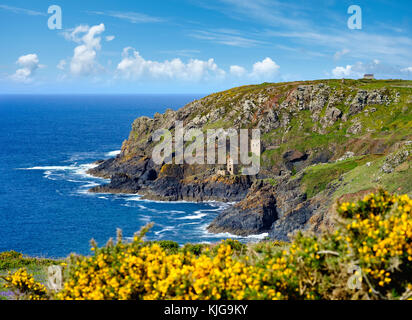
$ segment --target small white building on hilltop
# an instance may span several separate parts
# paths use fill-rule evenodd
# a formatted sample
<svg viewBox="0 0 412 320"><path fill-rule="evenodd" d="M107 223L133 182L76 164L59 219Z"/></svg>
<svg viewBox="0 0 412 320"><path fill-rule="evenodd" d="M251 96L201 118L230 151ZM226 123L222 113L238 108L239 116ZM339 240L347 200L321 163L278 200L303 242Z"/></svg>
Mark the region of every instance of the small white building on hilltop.
<svg viewBox="0 0 412 320"><path fill-rule="evenodd" d="M364 75L363 79L374 80L375 78L374 79L374 74L364 74Z"/></svg>

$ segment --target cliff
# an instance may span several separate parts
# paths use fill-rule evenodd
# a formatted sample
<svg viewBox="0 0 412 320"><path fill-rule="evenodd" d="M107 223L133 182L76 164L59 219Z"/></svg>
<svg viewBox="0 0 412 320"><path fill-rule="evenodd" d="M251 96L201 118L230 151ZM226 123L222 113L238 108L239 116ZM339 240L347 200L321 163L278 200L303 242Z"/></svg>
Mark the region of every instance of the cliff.
<svg viewBox="0 0 412 320"><path fill-rule="evenodd" d="M393 80L318 80L312 81L254 85L236 88L213 94L190 103L176 111L168 110L163 114L156 113L153 118L141 117L133 122L129 138L123 142L121 152L116 158L103 161L89 173L112 179L109 184L92 188L92 192L138 193L149 199L202 201L213 200L237 202L219 215L208 228L212 232L224 231L244 235L268 232L271 238L285 240L297 230L310 228L316 231L326 228L333 228L333 209L337 200L356 198L368 191L382 187L392 192L412 193L412 81ZM156 144L152 139L153 132L158 129L175 131L175 121L182 121L186 129L197 128L204 132L208 129L257 128L261 130L261 170L256 176L228 175L216 175L219 165L155 164L151 158L153 148Z"/></svg>

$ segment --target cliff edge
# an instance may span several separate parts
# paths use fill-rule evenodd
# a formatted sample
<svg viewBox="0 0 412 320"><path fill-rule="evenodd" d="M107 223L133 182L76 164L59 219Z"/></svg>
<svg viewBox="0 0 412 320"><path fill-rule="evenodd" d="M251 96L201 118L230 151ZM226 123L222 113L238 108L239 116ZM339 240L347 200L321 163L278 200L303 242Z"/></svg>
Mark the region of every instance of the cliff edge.
<svg viewBox="0 0 412 320"><path fill-rule="evenodd" d="M267 232L272 239L287 240L296 230L309 229L316 231L326 228L333 228L333 210L336 202L360 197L365 193L382 187L392 192L412 194L412 81L396 80L318 80L286 83L264 83L260 85L244 86L213 94L190 103L176 111L168 109L164 114L156 113L153 118L141 117L134 121L129 137L122 145L121 152L116 158L100 161L98 166L88 171L93 175L112 179L109 184L91 188L92 192L127 193L138 193L149 199L206 201L211 200L237 202L217 216L208 229L212 232L228 232L241 235L257 234ZM185 129L199 129L205 132L209 129L261 129L261 167L258 175L250 176L227 173L224 165L156 164L152 158L152 151L157 142L152 141L152 134L158 129L175 130L176 121L182 121Z"/></svg>

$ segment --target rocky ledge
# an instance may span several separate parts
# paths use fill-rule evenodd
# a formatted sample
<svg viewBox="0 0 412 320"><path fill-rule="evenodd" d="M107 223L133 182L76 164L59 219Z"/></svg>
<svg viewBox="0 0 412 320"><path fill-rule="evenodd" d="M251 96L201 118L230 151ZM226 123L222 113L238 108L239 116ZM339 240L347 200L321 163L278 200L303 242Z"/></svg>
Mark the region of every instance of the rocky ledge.
<svg viewBox="0 0 412 320"><path fill-rule="evenodd" d="M156 113L153 118L141 117L133 122L129 138L123 142L121 153L115 158L101 161L89 173L99 177L110 178L110 183L92 188L91 192L116 193L138 193L148 199L159 200L222 201L235 203L222 212L208 227L209 232L228 232L239 235L267 233L273 239L288 240L297 230L308 229L316 231L326 228L333 228L333 210L336 200L353 195L361 194L362 190L384 187L392 191L411 192L412 184L410 141L412 137L410 126L412 103L412 89L408 81L323 80L319 81L267 84L241 87L214 94L190 103L177 111L168 110L163 114ZM176 121L182 121L186 129L198 128L204 131L211 128L225 130L229 128L259 128L261 132L261 171L253 177L227 173L225 165L155 164L151 158L153 148L152 133L158 129L167 129L174 133Z"/></svg>

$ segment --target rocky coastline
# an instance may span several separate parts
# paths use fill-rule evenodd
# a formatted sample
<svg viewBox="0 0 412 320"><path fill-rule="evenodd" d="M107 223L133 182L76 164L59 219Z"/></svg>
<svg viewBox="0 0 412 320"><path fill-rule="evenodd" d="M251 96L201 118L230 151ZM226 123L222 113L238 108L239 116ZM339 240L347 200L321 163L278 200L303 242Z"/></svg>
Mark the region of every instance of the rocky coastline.
<svg viewBox="0 0 412 320"><path fill-rule="evenodd" d="M287 241L299 230L311 230L315 232L325 228L333 228L333 205L346 194L343 190L351 189L354 198L362 190L362 186L349 187L354 182L345 179L354 170L365 170L376 167L375 171L367 174L364 189L375 185L385 186L383 182L397 171L382 171L380 162L394 158L394 152L407 146L412 134L408 129L396 137L382 128L394 121L393 110L401 110L402 115L410 116L411 106L411 90L401 90L389 84L372 81L376 88L365 88L365 82L352 80L326 80L322 81L283 83L241 87L214 94L193 102L176 111L168 110L163 114L156 113L153 118L141 117L134 121L129 137L122 145L121 153L114 158L98 162L96 167L87 172L93 175L110 179L110 183L92 188L91 192L108 193L137 193L150 200L178 201L183 200L236 202L221 213L208 227L209 232L227 232L242 236L254 234L268 233L270 238ZM221 174L224 165L155 164L150 156L156 143L152 141L152 135L155 130L162 128L173 131L176 121L182 121L187 129L198 128L205 130L209 128L258 128L262 131L261 148L261 170L257 175ZM405 174L410 174L411 152L402 154L402 160L396 167L404 163ZM374 120L376 115L382 123L379 128Z"/></svg>

